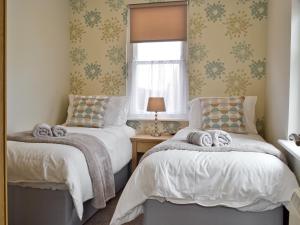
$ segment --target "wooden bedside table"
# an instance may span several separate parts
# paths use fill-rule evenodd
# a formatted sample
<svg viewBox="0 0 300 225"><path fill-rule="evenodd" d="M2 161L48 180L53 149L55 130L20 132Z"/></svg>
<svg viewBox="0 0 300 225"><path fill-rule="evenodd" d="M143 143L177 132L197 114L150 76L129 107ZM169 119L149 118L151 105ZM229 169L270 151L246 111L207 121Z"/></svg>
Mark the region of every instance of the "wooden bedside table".
<svg viewBox="0 0 300 225"><path fill-rule="evenodd" d="M156 137L149 135L137 135L131 138L132 146L132 162L131 171L133 172L135 169L137 165L138 155L139 153L143 153L142 154L146 152L156 145L171 138L172 137L174 136L169 135L164 135L157 137Z"/></svg>

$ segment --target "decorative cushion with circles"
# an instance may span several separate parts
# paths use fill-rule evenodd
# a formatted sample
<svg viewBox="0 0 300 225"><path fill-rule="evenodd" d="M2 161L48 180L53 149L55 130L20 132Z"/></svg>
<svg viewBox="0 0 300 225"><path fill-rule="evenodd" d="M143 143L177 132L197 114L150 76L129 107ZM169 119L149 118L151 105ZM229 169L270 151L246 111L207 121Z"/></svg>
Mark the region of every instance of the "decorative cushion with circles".
<svg viewBox="0 0 300 225"><path fill-rule="evenodd" d="M108 97L93 97L77 96L74 98L73 107L73 112L70 121L68 121L67 126L88 127L96 128L100 128L104 127L104 115L106 106L108 101Z"/></svg>
<svg viewBox="0 0 300 225"><path fill-rule="evenodd" d="M202 119L202 129L205 130L216 129L223 130L228 132L237 133L246 133L246 129L244 112L243 105L245 99L244 95L239 97L217 98L213 98L201 99Z"/></svg>

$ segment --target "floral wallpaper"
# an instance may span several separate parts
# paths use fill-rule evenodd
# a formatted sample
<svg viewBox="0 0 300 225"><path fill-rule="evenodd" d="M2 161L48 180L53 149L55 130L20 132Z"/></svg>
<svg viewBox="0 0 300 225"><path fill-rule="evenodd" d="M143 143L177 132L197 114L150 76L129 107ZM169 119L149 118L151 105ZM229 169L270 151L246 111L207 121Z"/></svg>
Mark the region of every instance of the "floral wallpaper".
<svg viewBox="0 0 300 225"><path fill-rule="evenodd" d="M197 96L219 96L242 95L253 95L258 96L257 113L257 128L263 132L264 122L264 97L266 69L266 58L267 10L268 0L190 0L188 8L188 74L190 82L189 91L191 100ZM126 40L128 4L166 1L163 0L69 0L71 12L70 25L70 41L71 81L72 93L89 95L93 94L114 95L126 95ZM142 133L151 133L153 129L153 121L128 121L128 124ZM187 125L187 122L160 122L159 127L160 131L172 133Z"/></svg>

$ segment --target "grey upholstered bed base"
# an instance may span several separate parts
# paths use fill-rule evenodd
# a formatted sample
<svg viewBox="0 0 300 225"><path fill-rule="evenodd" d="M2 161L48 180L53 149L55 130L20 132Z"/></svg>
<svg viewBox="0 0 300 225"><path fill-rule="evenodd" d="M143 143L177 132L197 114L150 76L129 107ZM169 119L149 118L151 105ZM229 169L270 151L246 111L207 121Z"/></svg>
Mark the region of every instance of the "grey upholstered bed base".
<svg viewBox="0 0 300 225"><path fill-rule="evenodd" d="M90 201L85 202L84 207L84 216L82 221L80 221L75 210L72 199L68 191L58 190L49 190L33 188L27 188L13 185L9 185L8 190L8 203L9 207L8 211L9 217L9 225L80 225L87 221L87 220L98 211L90 205ZM123 169L114 175L115 179L115 187L117 193L126 185L130 175L130 164L127 164Z"/></svg>
<svg viewBox="0 0 300 225"><path fill-rule="evenodd" d="M223 207L204 207L197 205L193 204L187 205L180 205L174 204L167 202L162 203L158 201L154 200L147 200L144 206L144 225L281 225L285 224L284 221L284 208L280 207L270 211L262 212L241 212L235 209Z"/></svg>

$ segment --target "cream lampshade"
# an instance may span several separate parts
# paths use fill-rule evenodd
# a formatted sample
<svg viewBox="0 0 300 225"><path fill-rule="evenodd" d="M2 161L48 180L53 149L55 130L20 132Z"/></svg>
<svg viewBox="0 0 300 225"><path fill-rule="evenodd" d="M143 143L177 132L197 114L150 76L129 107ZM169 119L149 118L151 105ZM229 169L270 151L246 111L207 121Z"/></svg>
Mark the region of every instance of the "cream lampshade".
<svg viewBox="0 0 300 225"><path fill-rule="evenodd" d="M157 116L157 112L164 112L166 111L164 98L162 97L149 97L148 101L147 110L147 111L151 112L155 112L155 131L152 135L157 137L161 135L158 133L158 128L157 123L158 121Z"/></svg>

